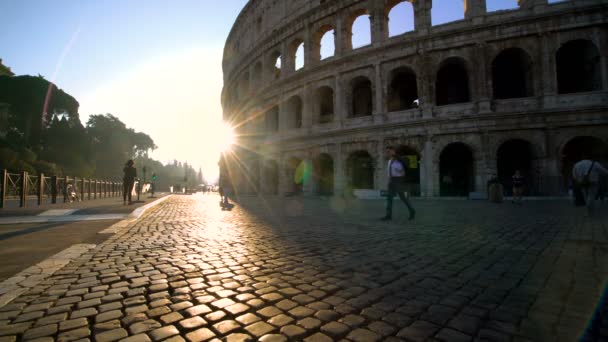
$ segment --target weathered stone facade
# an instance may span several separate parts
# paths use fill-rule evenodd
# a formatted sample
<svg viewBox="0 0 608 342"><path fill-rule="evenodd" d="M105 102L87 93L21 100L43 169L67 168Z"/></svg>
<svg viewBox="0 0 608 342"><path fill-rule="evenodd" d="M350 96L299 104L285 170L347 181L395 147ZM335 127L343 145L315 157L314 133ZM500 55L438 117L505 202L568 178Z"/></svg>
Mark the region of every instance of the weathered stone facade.
<svg viewBox="0 0 608 342"><path fill-rule="evenodd" d="M225 82L222 100L225 119L235 125L240 143L222 169L223 179L230 178L237 192L328 194L343 194L353 189L360 195L373 194L385 188L387 175L384 151L386 145L399 145L404 154L412 158L408 180L414 193L425 197L485 195L488 181L496 174L507 187L514 169L520 169L526 175L529 195L564 195L568 189L569 171L583 150L593 150L599 159L608 159L608 6L604 0L573 0L551 3L546 0L519 0L519 9L487 12L485 0L465 0L464 19L436 26L431 25L432 0L411 0L415 30L389 38L388 21L390 10L404 1L394 0L283 0L251 0L240 14L227 40L223 65ZM370 17L371 45L352 49L352 22L361 15ZM335 39L335 55L321 60L321 37L333 31ZM296 71L296 52L304 44L304 66Z"/></svg>

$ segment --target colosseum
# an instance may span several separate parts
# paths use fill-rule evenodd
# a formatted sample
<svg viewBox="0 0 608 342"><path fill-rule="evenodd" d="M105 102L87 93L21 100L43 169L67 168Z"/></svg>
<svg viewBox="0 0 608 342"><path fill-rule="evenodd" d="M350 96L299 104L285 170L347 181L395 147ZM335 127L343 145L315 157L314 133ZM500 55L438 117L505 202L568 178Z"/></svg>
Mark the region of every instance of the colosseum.
<svg viewBox="0 0 608 342"><path fill-rule="evenodd" d="M512 174L518 169L525 174L529 196L562 196L568 194L572 164L581 158L582 151L592 151L600 159L608 161L608 3L604 0L513 0L515 8L491 11L484 0L464 0L463 10L454 21L435 24L433 0L250 0L237 18L226 43L223 62L224 84L222 99L225 120L233 124L238 135L238 144L221 165L222 179L229 179L238 193L329 195L353 194L359 197L379 197L387 182L385 146L396 146L409 163L408 182L412 196L485 198L488 181L496 177L508 188ZM355 41L354 25L364 25L369 33L369 42ZM401 22L389 21L396 9L407 11ZM438 7L453 1L436 2Z"/></svg>

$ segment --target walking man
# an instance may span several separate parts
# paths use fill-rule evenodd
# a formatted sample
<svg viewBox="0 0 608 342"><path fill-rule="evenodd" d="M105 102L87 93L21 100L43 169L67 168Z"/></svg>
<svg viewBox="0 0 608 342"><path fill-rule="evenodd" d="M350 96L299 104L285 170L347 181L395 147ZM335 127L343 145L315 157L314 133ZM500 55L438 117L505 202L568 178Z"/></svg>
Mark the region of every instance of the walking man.
<svg viewBox="0 0 608 342"><path fill-rule="evenodd" d="M587 215L592 217L594 210L594 205L600 186L600 177L603 175L608 175L608 171L599 162L595 161L588 155L583 155L583 159L575 164L572 172L574 181L580 188L582 190L587 208Z"/></svg>
<svg viewBox="0 0 608 342"><path fill-rule="evenodd" d="M381 219L384 221L388 221L392 220L392 214L393 198L396 194L402 200L409 210L409 220L414 220L416 213L405 193L406 191L406 181L405 177L406 167L407 164L397 156L396 150L392 145L386 148L389 157L388 168L388 175L389 179L388 188L388 193L386 203L386 216Z"/></svg>

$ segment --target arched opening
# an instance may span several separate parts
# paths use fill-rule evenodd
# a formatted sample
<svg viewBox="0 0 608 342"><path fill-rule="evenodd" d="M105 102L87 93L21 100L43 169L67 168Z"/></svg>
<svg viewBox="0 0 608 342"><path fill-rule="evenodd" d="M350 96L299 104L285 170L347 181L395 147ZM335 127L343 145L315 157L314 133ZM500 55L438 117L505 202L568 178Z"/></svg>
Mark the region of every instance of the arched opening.
<svg viewBox="0 0 608 342"><path fill-rule="evenodd" d="M305 51L304 42L300 40L297 40L293 42L291 47L292 51L293 61L294 65L294 69L297 71L301 69L305 66Z"/></svg>
<svg viewBox="0 0 608 342"><path fill-rule="evenodd" d="M320 29L319 35L319 56L320 60L323 60L335 56L335 31L333 27L329 26L325 26Z"/></svg>
<svg viewBox="0 0 608 342"><path fill-rule="evenodd" d="M262 85L263 83L263 67L262 62L257 62L254 67L253 70L253 78L256 87Z"/></svg>
<svg viewBox="0 0 608 342"><path fill-rule="evenodd" d="M278 194L279 180L279 170L277 162L272 160L266 162L265 167L266 186L265 188L267 194L276 195Z"/></svg>
<svg viewBox="0 0 608 342"><path fill-rule="evenodd" d="M517 48L511 48L501 52L494 60L492 64L493 86L493 95L495 99L500 99L519 98L533 96L532 61L529 55L521 49Z"/></svg>
<svg viewBox="0 0 608 342"><path fill-rule="evenodd" d="M315 179L317 183L317 187L316 191L318 195L326 196L333 195L334 187L334 163L332 157L329 155L324 153L319 155L314 162L314 171Z"/></svg>
<svg viewBox="0 0 608 342"><path fill-rule="evenodd" d="M373 111L373 96L372 83L368 78L364 77L357 77L351 81L352 106L351 109L352 117L357 117L368 116L372 115Z"/></svg>
<svg viewBox="0 0 608 342"><path fill-rule="evenodd" d="M462 20L465 18L465 12L464 1L444 0L433 0L432 3L431 16L432 26L439 25L455 21Z"/></svg>
<svg viewBox="0 0 608 342"><path fill-rule="evenodd" d="M281 77L282 69L282 56L280 52L276 51L271 54L270 61L269 70L272 70L272 75L273 79L278 79Z"/></svg>
<svg viewBox="0 0 608 342"><path fill-rule="evenodd" d="M332 88L327 86L323 86L318 89L317 92L318 118L318 122L321 124L328 123L333 121L334 113L334 92Z"/></svg>
<svg viewBox="0 0 608 342"><path fill-rule="evenodd" d="M461 103L465 103L470 101L469 81L467 70L465 66L465 62L460 58L456 57L450 57L443 62L437 74L436 89L436 101L437 105L445 105Z"/></svg>
<svg viewBox="0 0 608 342"><path fill-rule="evenodd" d="M474 160L472 151L468 146L462 143L451 143L442 152L440 156L440 196L451 196L468 197L469 193L474 190Z"/></svg>
<svg viewBox="0 0 608 342"><path fill-rule="evenodd" d="M399 157L407 164L406 167L407 167L405 175L406 181L406 186L411 196L420 196L420 155L415 149L405 145L396 146L396 152Z"/></svg>
<svg viewBox="0 0 608 342"><path fill-rule="evenodd" d="M572 181L572 169L575 164L583 159L585 155L601 163L606 167L608 167L608 143L598 138L591 136L580 136L572 139L564 145L561 154L561 169L565 188L569 187Z"/></svg>
<svg viewBox="0 0 608 342"><path fill-rule="evenodd" d="M518 0L486 0L486 8L487 12L491 12L503 10L508 10L519 9L519 7Z"/></svg>
<svg viewBox="0 0 608 342"><path fill-rule="evenodd" d="M291 128L302 128L302 112L303 104L301 98L298 96L293 96L287 101L288 127Z"/></svg>
<svg viewBox="0 0 608 342"><path fill-rule="evenodd" d="M512 177L518 169L525 179L525 192L529 194L533 194L534 185L533 152L531 144L527 141L519 139L515 139L504 142L499 148L497 152L497 164L498 178L504 186L505 195L512 196Z"/></svg>
<svg viewBox="0 0 608 342"><path fill-rule="evenodd" d="M347 164L347 175L350 188L355 189L374 189L374 161L370 154L366 151L358 151L353 153L348 157Z"/></svg>
<svg viewBox="0 0 608 342"><path fill-rule="evenodd" d="M391 0L387 7L388 29L389 37L393 37L399 35L409 32L414 31L414 11L412 3L410 1L402 0Z"/></svg>
<svg viewBox="0 0 608 342"><path fill-rule="evenodd" d="M418 107L418 101L417 82L415 73L410 68L401 68L393 71L388 93L387 107L389 112L400 111Z"/></svg>
<svg viewBox="0 0 608 342"><path fill-rule="evenodd" d="M292 157L287 162L285 171L287 179L286 182L288 186L287 192L293 194L299 194L303 192L303 189L306 178L306 166L304 161L298 158Z"/></svg>
<svg viewBox="0 0 608 342"><path fill-rule="evenodd" d="M279 110L277 106L275 106L265 113L265 119L266 131L269 132L277 132L279 129Z"/></svg>
<svg viewBox="0 0 608 342"><path fill-rule="evenodd" d="M371 23L369 13L366 11L361 11L356 13L351 27L351 45L352 49L355 49L371 45L372 41L371 38Z"/></svg>
<svg viewBox="0 0 608 342"><path fill-rule="evenodd" d="M556 62L558 89L559 94L575 93L601 90L602 86L600 60L601 60L598 48L591 41L585 40L576 40L565 43L559 50L556 55Z"/></svg>

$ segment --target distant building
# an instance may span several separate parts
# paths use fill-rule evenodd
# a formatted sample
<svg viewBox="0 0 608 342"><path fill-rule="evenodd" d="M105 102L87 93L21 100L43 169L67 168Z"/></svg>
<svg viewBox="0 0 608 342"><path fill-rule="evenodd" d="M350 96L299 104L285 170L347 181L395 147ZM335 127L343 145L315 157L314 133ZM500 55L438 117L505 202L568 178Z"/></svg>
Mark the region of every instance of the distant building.
<svg viewBox="0 0 608 342"><path fill-rule="evenodd" d="M5 103L0 102L0 138L5 137L8 127L8 115L9 105ZM5 66L2 62L2 59L0 59L0 76L14 76L14 74L9 67Z"/></svg>

